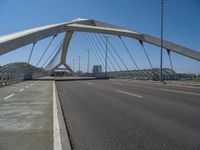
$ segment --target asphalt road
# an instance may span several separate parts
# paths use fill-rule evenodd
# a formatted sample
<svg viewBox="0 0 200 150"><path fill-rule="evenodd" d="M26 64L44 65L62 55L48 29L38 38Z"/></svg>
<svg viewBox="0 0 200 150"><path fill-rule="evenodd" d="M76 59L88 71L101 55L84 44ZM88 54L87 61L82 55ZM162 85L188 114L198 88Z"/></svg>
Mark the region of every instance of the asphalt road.
<svg viewBox="0 0 200 150"><path fill-rule="evenodd" d="M127 82L118 80L94 80L92 81L62 81L56 82L57 87L70 135L71 140L73 144L73 148L79 150L200 150L200 88L179 87L151 84L145 84L128 81Z"/></svg>

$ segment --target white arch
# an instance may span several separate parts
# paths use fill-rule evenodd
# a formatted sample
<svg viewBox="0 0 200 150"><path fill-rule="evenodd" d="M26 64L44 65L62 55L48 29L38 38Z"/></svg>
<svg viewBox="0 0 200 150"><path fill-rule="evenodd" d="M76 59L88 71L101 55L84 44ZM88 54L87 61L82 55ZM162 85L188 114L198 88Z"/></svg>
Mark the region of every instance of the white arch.
<svg viewBox="0 0 200 150"><path fill-rule="evenodd" d="M4 54L11 51L15 49L26 45L53 35L63 32L65 32L73 34L73 32L78 31L90 32L101 33L116 35L125 36L149 43L160 47L160 39L149 35L137 32L117 26L101 22L95 20L81 19L77 19L70 22L63 23L50 25L45 26L31 29L15 33L9 34L4 36L0 36L0 55ZM164 40L163 42L163 46L164 48L174 52L191 58L200 61L200 52L178 45L168 41ZM57 65L59 65L64 63L66 58L67 50L71 37L71 35L65 39L62 49L63 50L60 62L61 63Z"/></svg>

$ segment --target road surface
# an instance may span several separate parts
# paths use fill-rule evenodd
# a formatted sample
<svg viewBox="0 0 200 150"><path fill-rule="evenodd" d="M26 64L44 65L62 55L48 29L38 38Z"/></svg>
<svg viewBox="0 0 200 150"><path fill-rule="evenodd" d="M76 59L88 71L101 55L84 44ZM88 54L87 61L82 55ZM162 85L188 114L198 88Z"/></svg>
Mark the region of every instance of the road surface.
<svg viewBox="0 0 200 150"><path fill-rule="evenodd" d="M53 101L53 92L52 81L25 81L8 86L0 87L0 150L52 150L53 148L53 107L52 109Z"/></svg>
<svg viewBox="0 0 200 150"><path fill-rule="evenodd" d="M162 150L200 150L200 88L179 87L153 84L146 84L129 81L115 80L94 80L92 81L60 81L56 82L57 87L67 124L73 148L79 150Z"/></svg>

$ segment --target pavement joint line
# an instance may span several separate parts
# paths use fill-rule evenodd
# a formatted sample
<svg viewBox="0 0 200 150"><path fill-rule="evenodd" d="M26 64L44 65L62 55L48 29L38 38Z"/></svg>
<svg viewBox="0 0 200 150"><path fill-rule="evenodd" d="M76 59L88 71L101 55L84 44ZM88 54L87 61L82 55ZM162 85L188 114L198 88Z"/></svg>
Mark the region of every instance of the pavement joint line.
<svg viewBox="0 0 200 150"><path fill-rule="evenodd" d="M166 86L173 87L180 87L187 88L200 89L200 87L191 86L185 85L178 85L166 84Z"/></svg>
<svg viewBox="0 0 200 150"><path fill-rule="evenodd" d="M18 90L19 92L24 91L24 88L21 88L23 89Z"/></svg>
<svg viewBox="0 0 200 150"><path fill-rule="evenodd" d="M139 98L143 98L143 96L138 95L131 93L119 90L116 90L116 92L121 93L132 96Z"/></svg>
<svg viewBox="0 0 200 150"><path fill-rule="evenodd" d="M115 82L117 81L111 83L116 84L123 85L123 83L119 82Z"/></svg>
<svg viewBox="0 0 200 150"><path fill-rule="evenodd" d="M91 82L83 82L88 85L93 85L93 83Z"/></svg>
<svg viewBox="0 0 200 150"><path fill-rule="evenodd" d="M119 80L119 82L124 82L128 83L132 82L133 84L133 82L137 83L146 84L151 84L160 86L164 85L161 83L157 83L159 82L155 83L146 81L143 82L134 80ZM168 83L166 84L165 85L165 86L176 87L182 87L189 88L200 89L200 87L198 87L190 85L184 85L180 83L176 84ZM115 80L114 78L113 80Z"/></svg>
<svg viewBox="0 0 200 150"><path fill-rule="evenodd" d="M177 93L187 94L192 95L200 96L200 94L192 92L189 92L177 90L165 89L164 90L163 88L159 90L164 91Z"/></svg>
<svg viewBox="0 0 200 150"><path fill-rule="evenodd" d="M11 94L3 98L5 100L15 95L14 93L12 94Z"/></svg>
<svg viewBox="0 0 200 150"><path fill-rule="evenodd" d="M58 117L58 112L56 98L55 82L53 82L53 150L62 150L61 137L60 133L60 129Z"/></svg>

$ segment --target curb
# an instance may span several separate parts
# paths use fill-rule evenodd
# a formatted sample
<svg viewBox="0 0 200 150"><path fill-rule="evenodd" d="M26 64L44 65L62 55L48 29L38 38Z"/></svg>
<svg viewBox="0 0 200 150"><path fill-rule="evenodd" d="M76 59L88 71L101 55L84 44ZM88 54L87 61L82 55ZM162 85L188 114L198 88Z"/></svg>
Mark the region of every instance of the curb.
<svg viewBox="0 0 200 150"><path fill-rule="evenodd" d="M66 127L66 126L63 115L59 98L57 91L56 84L55 86L55 81L53 81L53 150L72 150L68 134Z"/></svg>

